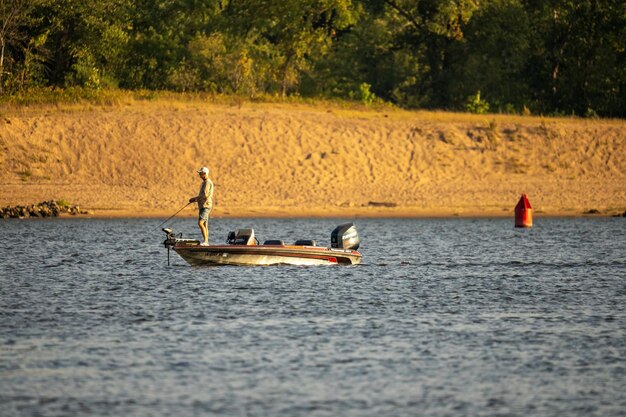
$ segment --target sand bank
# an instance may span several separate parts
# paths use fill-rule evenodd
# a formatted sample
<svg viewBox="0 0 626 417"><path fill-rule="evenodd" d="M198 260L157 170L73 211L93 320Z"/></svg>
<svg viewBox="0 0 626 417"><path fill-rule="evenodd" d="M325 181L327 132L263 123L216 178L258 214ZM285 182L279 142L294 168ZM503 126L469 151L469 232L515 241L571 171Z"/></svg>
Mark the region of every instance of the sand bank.
<svg viewBox="0 0 626 417"><path fill-rule="evenodd" d="M0 121L0 205L30 204L51 199L63 199L102 217L167 217L183 206L200 185L195 170L205 164L215 184L215 217L383 217L510 216L520 194L527 193L537 215L581 215L592 208L606 215L622 213L626 208L626 122L617 120L591 120L417 112L390 110L347 109L329 105L248 104L233 106L192 102L156 102L106 107L81 106L24 108L3 111ZM195 216L193 207L182 211L182 216Z"/></svg>

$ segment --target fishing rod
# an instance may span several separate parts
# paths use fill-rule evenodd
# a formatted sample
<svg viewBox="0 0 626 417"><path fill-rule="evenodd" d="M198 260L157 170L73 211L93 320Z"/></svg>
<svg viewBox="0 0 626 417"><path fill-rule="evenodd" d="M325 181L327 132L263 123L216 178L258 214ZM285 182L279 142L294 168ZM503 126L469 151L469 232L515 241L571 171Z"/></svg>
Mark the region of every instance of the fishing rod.
<svg viewBox="0 0 626 417"><path fill-rule="evenodd" d="M164 224L174 217L189 205L193 202L188 202L188 203L171 216L167 219L161 223L154 229L159 228Z"/></svg>

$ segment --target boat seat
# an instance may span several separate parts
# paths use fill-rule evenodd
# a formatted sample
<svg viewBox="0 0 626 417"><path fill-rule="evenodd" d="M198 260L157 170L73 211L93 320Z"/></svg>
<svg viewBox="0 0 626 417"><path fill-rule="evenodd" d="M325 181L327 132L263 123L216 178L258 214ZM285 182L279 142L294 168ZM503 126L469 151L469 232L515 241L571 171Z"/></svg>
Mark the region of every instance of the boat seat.
<svg viewBox="0 0 626 417"><path fill-rule="evenodd" d="M315 240L299 239L301 240L297 240L294 244L296 246L317 246L317 244L316 240Z"/></svg>
<svg viewBox="0 0 626 417"><path fill-rule="evenodd" d="M252 229L238 229L237 233L236 233L234 245L255 245L258 243L255 237L254 230Z"/></svg>
<svg viewBox="0 0 626 417"><path fill-rule="evenodd" d="M279 245L284 246L284 241L282 240L266 240L264 243L264 245Z"/></svg>

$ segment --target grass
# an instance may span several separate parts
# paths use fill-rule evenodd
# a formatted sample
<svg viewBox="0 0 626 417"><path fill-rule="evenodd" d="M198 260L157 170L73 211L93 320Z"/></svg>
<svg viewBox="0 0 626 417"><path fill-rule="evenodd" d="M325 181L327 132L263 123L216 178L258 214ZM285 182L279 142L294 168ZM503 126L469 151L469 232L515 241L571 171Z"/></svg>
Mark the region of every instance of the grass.
<svg viewBox="0 0 626 417"><path fill-rule="evenodd" d="M4 115L6 111L31 107L50 106L83 110L92 106L113 107L118 107L130 105L140 102L151 102L169 104L211 104L226 105L240 108L245 105L266 103L277 104L314 106L348 110L368 111L392 110L396 108L392 105L387 103L378 103L370 105L366 105L360 102L336 99L312 98L305 98L298 96L292 96L282 97L278 95L260 94L251 97L200 92L180 92L143 90L93 89L71 87L66 89L56 88L36 88L25 90L10 96L0 96L0 114Z"/></svg>
<svg viewBox="0 0 626 417"><path fill-rule="evenodd" d="M493 150L497 149L499 143L501 138L499 131L499 126L498 122L493 118L488 124L485 130L487 135L488 141L488 148Z"/></svg>
<svg viewBox="0 0 626 417"><path fill-rule="evenodd" d="M70 207L71 205L71 203L64 199L59 199L61 200L56 200L57 205L60 207Z"/></svg>
<svg viewBox="0 0 626 417"><path fill-rule="evenodd" d="M82 110L91 109L95 106L108 107L119 107L150 102L170 105L183 104L215 104L241 108L242 106L262 104L301 106L335 113L343 117L359 117L372 118L384 116L402 120L412 120L439 123L474 123L485 126L503 124L541 124L540 128L547 129L546 122L562 122L566 120L583 120L588 123L601 122L606 123L607 119L581 119L571 116L545 117L541 116L505 114L475 114L459 112L428 110L404 110L382 100L378 100L371 104L365 104L361 101L321 97L302 97L298 95L283 97L277 94L257 94L252 96L230 95L202 92L182 92L139 90L105 89L92 89L77 87L61 88L41 87L25 90L9 96L0 96L0 117L6 117L7 112L32 107L55 106L63 110ZM625 121L617 119L620 124Z"/></svg>
<svg viewBox="0 0 626 417"><path fill-rule="evenodd" d="M21 91L13 95L0 97L0 105L6 108L27 106L52 105L89 104L100 106L117 106L135 101L150 101L158 98L158 93L144 90L132 91L109 89L98 89L100 90L74 87L64 89L56 88L34 88Z"/></svg>
<svg viewBox="0 0 626 417"><path fill-rule="evenodd" d="M29 169L25 169L25 170L18 172L18 176L19 175L21 180L23 181L27 181L33 174Z"/></svg>

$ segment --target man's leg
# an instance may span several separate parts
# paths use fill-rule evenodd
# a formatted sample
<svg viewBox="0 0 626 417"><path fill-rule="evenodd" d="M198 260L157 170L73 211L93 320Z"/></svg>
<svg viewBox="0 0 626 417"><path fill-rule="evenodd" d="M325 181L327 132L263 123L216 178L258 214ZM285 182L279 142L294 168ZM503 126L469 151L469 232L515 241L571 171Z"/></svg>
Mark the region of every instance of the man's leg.
<svg viewBox="0 0 626 417"><path fill-rule="evenodd" d="M199 219L198 222L203 238L203 243L208 243L208 230L207 221L203 219Z"/></svg>
<svg viewBox="0 0 626 417"><path fill-rule="evenodd" d="M199 214L198 224L202 233L203 239L202 245L208 245L208 226L209 210L205 208L201 208L203 209L200 209Z"/></svg>

